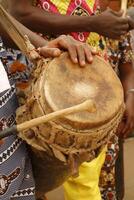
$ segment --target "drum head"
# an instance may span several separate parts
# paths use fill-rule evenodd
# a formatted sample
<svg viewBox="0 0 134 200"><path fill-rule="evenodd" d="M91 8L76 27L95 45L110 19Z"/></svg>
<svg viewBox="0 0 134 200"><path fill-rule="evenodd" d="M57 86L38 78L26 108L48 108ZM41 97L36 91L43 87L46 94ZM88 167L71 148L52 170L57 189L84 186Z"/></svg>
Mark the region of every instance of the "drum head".
<svg viewBox="0 0 134 200"><path fill-rule="evenodd" d="M90 113L86 111L66 116L63 118L56 121L61 124L67 128L75 129L76 128L81 130L96 127L105 123L111 120L117 113L120 109L123 103L123 90L120 81L110 65L104 61L104 60L97 56L95 56L92 64L87 64L83 69L77 64L73 64L70 59L67 53L63 53L59 58L55 58L52 62L50 62L46 68L43 79L42 87L43 87L43 95L49 109L46 109L46 113L70 107L81 103L88 99L92 99L95 103L97 110L95 113Z"/></svg>

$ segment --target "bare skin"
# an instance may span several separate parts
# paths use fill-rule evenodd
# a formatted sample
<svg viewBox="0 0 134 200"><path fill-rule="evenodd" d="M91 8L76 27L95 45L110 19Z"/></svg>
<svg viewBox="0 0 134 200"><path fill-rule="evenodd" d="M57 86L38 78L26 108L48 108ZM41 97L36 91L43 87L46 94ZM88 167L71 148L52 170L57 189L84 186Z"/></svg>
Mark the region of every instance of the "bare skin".
<svg viewBox="0 0 134 200"><path fill-rule="evenodd" d="M118 130L118 134L120 137L124 137L126 138L134 129L134 93L128 93L129 89L134 88L134 70L133 61L132 59L132 63L120 64L119 67L120 75L120 79L122 83L124 91L125 96L126 110L122 121L120 125ZM120 2L119 0L115 1L107 0L102 0L102 7L105 8L108 6L112 9L118 11L120 8Z"/></svg>
<svg viewBox="0 0 134 200"><path fill-rule="evenodd" d="M106 8L110 8L115 11L118 12L120 10L121 4L121 0L100 0L100 7L103 12L104 10L105 12ZM134 7L130 7L129 9L128 7L127 13L127 17L129 17L129 29L134 29Z"/></svg>
<svg viewBox="0 0 134 200"><path fill-rule="evenodd" d="M9 10L10 13L15 17L23 24L29 28L33 31L39 32L45 34L64 34L72 32L95 32L107 37L115 39L120 38L120 36L126 33L130 27L129 24L130 23L128 18L127 17L123 18L122 16L123 12L121 11L117 12L111 11L113 10L108 9L99 15L95 16L71 16L59 15L48 12L45 11L39 8L35 7L31 5L30 1L24 0L8 0Z"/></svg>
<svg viewBox="0 0 134 200"><path fill-rule="evenodd" d="M125 96L126 109L122 122L119 127L118 133L121 137L125 137L126 138L134 129L134 93L129 92L128 93L129 89L134 88L134 69L132 65L130 64L123 64L119 66L120 72L120 78L123 85Z"/></svg>
<svg viewBox="0 0 134 200"><path fill-rule="evenodd" d="M71 25L72 29L70 30L68 22L69 19L72 23L73 19L75 24L75 19L77 20L79 18L73 16L59 16L43 11L42 10L31 6L31 4L26 0L18 0L20 1L14 0L8 0L10 12L26 25L34 30L34 28L39 31L43 33L45 32L49 33L53 30L56 34L57 32L57 28L55 27L52 29L52 24L49 22L55 18L54 22L57 22L58 26L58 33L62 33L62 31L59 27L59 23L64 26L60 26L65 30L72 31L77 31L77 25L78 24ZM99 21L97 16L94 16L93 20L96 25L97 30L94 30L94 28L95 27L89 26L85 26L91 28L93 29L89 31L94 31L99 33L105 36L108 34L111 38L117 38L121 36L119 35L125 34L131 25L132 22L128 17L124 18L121 17L122 13L117 11L120 9L120 5L119 1L115 1L103 0L101 2L101 7L104 11L109 6L112 10L109 9L104 12L101 16L99 16L100 21ZM134 94L128 94L130 95L126 95L126 113L124 117L126 119L124 125L123 132L120 128L119 130L119 134L123 133L123 135L128 135L128 132L131 132L134 128L134 121L132 112L134 107L133 105L134 99ZM131 78L130 74L133 74L134 69L133 68L129 66L131 69L131 73L127 73L129 72L127 70L124 74L124 65L120 65L121 80L123 84L125 94L126 92L127 94L127 90L131 88L134 88L134 78ZM87 17L86 19L82 17L78 17L82 20L83 23L87 18L90 22L91 17ZM80 62L82 67L84 64L85 60L82 58ZM30 27L33 21L37 22L35 24L34 22L34 27ZM108 23L102 23L108 19ZM48 25L46 26L41 26L46 23ZM82 31L85 31L82 25ZM79 26L83 24L79 22ZM40 49L40 53L43 54L43 53ZM114 29L110 28L114 26ZM75 50L76 53L79 50ZM78 29L79 32L81 30L79 29ZM109 30L108 32L105 30ZM90 62L90 58L88 61ZM116 11L111 11L114 10Z"/></svg>
<svg viewBox="0 0 134 200"><path fill-rule="evenodd" d="M96 54L95 50L94 50L88 45L77 41L70 36L61 35L56 39L50 42L46 42L43 38L34 33L27 28L16 20L14 19L13 19L15 24L17 25L23 34L28 36L31 42L35 47L36 48L40 48L39 51L42 56L47 57L56 57L60 55L63 50L68 51L69 54L72 61L72 62L77 63L78 63L83 67L86 63L87 62L91 63L93 59L93 55ZM6 46L16 48L16 46L12 40L9 37L1 25L0 26L0 33L6 45Z"/></svg>
<svg viewBox="0 0 134 200"><path fill-rule="evenodd" d="M13 19L15 24L19 27L20 30L23 34L28 36L32 44L37 48L40 55L46 58L47 57L59 57L63 50L68 51L69 54L72 61L72 62L77 63L79 63L82 68L86 63L87 62L91 63L93 59L93 55L97 54L96 53L89 45L85 44L82 43L75 40L70 36L67 36L63 35L54 40L50 41L52 42L47 42L41 37L31 31L17 21L18 20ZM10 38L7 34L6 32L0 24L0 35L5 42L6 40L6 46L9 47L17 48L15 44ZM0 145L2 145L3 144L3 140L0 140ZM32 60L32 53L31 55L30 54Z"/></svg>

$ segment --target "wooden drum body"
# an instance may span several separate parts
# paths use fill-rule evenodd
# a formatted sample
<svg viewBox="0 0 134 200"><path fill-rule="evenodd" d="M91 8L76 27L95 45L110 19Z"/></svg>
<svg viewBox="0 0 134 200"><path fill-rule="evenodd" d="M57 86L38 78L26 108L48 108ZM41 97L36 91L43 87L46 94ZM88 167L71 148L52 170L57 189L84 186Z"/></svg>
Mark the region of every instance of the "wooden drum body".
<svg viewBox="0 0 134 200"><path fill-rule="evenodd" d="M68 54L64 53L58 58L56 58L46 64L47 65L40 63L34 72L34 77L28 92L26 103L18 109L17 116L17 123L19 123L66 108L79 104L89 99L93 100L96 106L96 112L92 113L85 111L66 116L41 125L20 133L20 137L24 139L31 146L32 154L32 161L36 184L37 191L44 193L53 189L60 185L72 175L78 175L78 166L83 162L92 160L101 150L115 133L124 112L124 99L122 86L111 66L98 56L95 56L92 64L87 64L85 68L80 68L78 64L73 64L70 60Z"/></svg>

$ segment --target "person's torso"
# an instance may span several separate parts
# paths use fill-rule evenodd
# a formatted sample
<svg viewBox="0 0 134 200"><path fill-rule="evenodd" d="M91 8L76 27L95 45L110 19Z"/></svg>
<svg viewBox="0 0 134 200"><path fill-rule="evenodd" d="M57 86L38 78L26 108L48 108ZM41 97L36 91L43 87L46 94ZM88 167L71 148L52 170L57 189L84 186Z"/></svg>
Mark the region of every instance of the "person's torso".
<svg viewBox="0 0 134 200"><path fill-rule="evenodd" d="M38 0L37 3L37 5L46 11L59 14L66 15L70 15L87 16L96 15L99 11L99 7L98 0L76 0ZM77 40L83 42L87 42L91 45L95 47L99 50L99 48L103 49L104 50L105 43L104 38L95 33L81 32L74 33L71 33L72 36Z"/></svg>
<svg viewBox="0 0 134 200"><path fill-rule="evenodd" d="M88 43L88 44L96 49L99 55L103 57L107 62L108 60L116 72L118 72L118 65L122 56L126 44L126 48L128 45L125 39L125 42L121 43L118 41L110 40L103 37L96 33L92 32L89 33L85 32L79 32L75 33L70 33L75 39L79 41ZM37 6L45 10L45 11L64 15L72 15L85 16L89 16L96 15L100 13L100 9L99 0L37 0L36 2L36 6Z"/></svg>

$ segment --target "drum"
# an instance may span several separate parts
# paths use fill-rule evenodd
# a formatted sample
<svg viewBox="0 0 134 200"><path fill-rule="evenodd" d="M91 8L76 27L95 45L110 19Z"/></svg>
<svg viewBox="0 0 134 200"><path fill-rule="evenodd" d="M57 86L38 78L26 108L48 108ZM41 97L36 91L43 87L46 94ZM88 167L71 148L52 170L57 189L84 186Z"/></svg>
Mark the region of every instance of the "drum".
<svg viewBox="0 0 134 200"><path fill-rule="evenodd" d="M70 59L67 53L63 53L60 57L54 59L46 63L40 62L34 71L29 89L25 93L26 97L25 104L19 107L17 111L17 123L19 124L28 120L76 105L81 103L89 99L93 101L96 107L96 112L92 113L85 111L68 115L51 121L19 133L19 136L27 142L30 146L31 156L37 191L41 194L45 193L59 186L71 176L78 176L78 168L81 163L86 161L90 161L96 157L108 142L109 140L115 133L124 111L124 102L123 89L120 81L110 65L101 58L97 56L95 56L92 64L87 64L83 69L77 64L73 64Z"/></svg>
<svg viewBox="0 0 134 200"><path fill-rule="evenodd" d="M87 161L89 162L97 156L115 133L124 111L124 99L122 86L118 78L110 65L99 57L95 56L93 60L92 64L87 64L83 69L77 64L73 64L70 59L67 53L63 53L60 57L56 58L51 61L46 62L43 58L40 58L31 77L30 87L22 93L25 98L25 104L18 109L16 118L19 128L14 129L20 131L19 136L29 144L36 186L36 193L38 197L42 196L47 192L59 186L71 176L78 176L78 168L81 163ZM35 49L19 30L14 21L0 5L0 22L10 36L22 51L28 55ZM39 117L45 115L48 120L48 116L52 115L60 110L80 104L86 100L95 103L96 111L91 113L91 109L85 110L75 113L56 118L46 123L39 124L35 126L35 122L29 129L22 129L22 122L26 122L25 125L32 119L37 118L43 121ZM9 128L6 133L7 136L11 131ZM5 135L5 133L1 133L1 135Z"/></svg>

